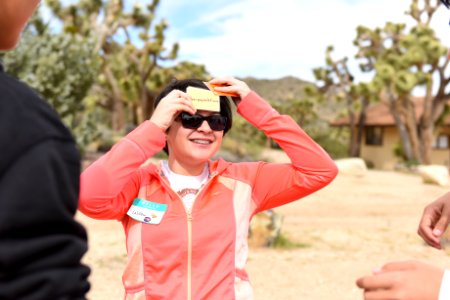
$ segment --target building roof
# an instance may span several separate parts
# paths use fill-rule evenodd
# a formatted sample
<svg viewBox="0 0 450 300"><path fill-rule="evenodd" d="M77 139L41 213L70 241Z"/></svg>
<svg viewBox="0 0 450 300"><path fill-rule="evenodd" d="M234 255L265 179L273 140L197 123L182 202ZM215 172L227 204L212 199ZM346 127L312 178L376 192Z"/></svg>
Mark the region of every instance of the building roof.
<svg viewBox="0 0 450 300"><path fill-rule="evenodd" d="M395 122L393 117L389 109L388 103L384 101L379 102L368 107L366 117L365 126L395 126ZM423 110L423 105L424 97L414 97L413 100L415 107L416 118L419 119L422 114ZM347 126L350 124L348 116L339 118L331 123L332 126ZM450 115L445 120L445 124L450 125Z"/></svg>

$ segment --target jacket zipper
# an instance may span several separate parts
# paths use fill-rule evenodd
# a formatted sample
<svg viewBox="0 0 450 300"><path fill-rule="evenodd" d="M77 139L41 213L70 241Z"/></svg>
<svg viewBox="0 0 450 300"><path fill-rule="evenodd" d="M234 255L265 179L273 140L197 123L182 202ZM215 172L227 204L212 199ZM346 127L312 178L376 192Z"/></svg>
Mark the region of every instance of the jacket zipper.
<svg viewBox="0 0 450 300"><path fill-rule="evenodd" d="M218 173L214 172L210 174L210 175L207 182L201 187L197 194L195 198L195 200L190 210L185 208L187 215L188 240L188 251L187 272L187 300L192 300L192 221L193 219L192 214L192 210L198 197L201 193L209 184L209 183L213 177ZM184 204L181 198L179 197L182 202L184 207Z"/></svg>
<svg viewBox="0 0 450 300"><path fill-rule="evenodd" d="M207 182L201 187L196 196L193 205L191 209L187 209L184 203L179 195L174 191L173 191L168 183L167 179L160 179L164 184L168 186L170 191L177 196L184 206L187 217L188 250L187 267L187 300L192 300L192 221L193 219L192 214L192 210L197 198L207 185L208 186L211 179L217 175L217 171L210 174Z"/></svg>
<svg viewBox="0 0 450 300"><path fill-rule="evenodd" d="M187 218L188 238L188 252L187 271L187 299L190 300L192 299L192 213L190 209L188 212L187 210Z"/></svg>
<svg viewBox="0 0 450 300"><path fill-rule="evenodd" d="M187 300L192 300L192 244L192 211L187 208L179 195L174 191L173 191L168 182L165 178L163 180L164 175L161 175L160 178L161 182L168 187L170 192L176 197L177 197L182 204L185 210L187 218L187 239L188 237L187 253L188 257L187 258Z"/></svg>

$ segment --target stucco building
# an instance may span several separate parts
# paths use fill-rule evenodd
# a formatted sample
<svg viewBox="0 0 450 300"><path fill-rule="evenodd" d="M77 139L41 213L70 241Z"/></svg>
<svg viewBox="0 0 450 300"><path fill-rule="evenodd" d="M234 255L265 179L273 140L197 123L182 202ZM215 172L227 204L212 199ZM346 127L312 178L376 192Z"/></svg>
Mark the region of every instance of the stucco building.
<svg viewBox="0 0 450 300"><path fill-rule="evenodd" d="M395 155L395 150L401 144L399 134L394 120L387 104L383 102L381 102L368 107L361 145L360 157L364 159L369 166L373 166L376 169L393 170L397 164L401 162L401 158ZM435 134L435 139L432 151L432 164L444 165L450 168L450 118L446 118L444 125L439 128ZM422 111L421 98L415 98L416 117L420 118ZM341 118L332 123L332 126L349 126L348 118Z"/></svg>

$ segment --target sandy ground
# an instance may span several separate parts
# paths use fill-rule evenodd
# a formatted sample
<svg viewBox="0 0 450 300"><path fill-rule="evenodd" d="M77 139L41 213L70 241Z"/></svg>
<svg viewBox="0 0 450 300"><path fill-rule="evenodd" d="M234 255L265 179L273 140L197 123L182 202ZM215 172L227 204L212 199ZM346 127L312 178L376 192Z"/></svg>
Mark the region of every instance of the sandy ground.
<svg viewBox="0 0 450 300"><path fill-rule="evenodd" d="M365 177L355 177L339 175L334 182L324 189L304 199L275 210L284 216L283 234L296 242L305 244L305 247L290 250L268 249L251 249L247 268L254 287L256 300L327 300L331 299L344 300L362 299L362 293L355 285L356 278L370 273L372 269L388 261L410 259L420 259L435 263L445 267L450 267L450 256L444 251L439 251L425 245L416 233L418 223L425 205L445 192L447 188L423 184L420 178L416 175L377 171L369 171ZM121 275L126 259L123 230L120 224L114 221L95 221L80 214L76 217L89 229L90 249L85 258L85 262L92 267L90 300L109 300L122 299Z"/></svg>

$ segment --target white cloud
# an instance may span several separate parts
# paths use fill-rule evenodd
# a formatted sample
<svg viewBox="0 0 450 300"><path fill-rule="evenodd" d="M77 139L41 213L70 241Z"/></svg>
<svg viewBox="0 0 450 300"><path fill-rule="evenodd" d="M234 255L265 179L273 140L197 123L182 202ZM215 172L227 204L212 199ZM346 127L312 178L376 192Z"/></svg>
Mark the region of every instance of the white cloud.
<svg viewBox="0 0 450 300"><path fill-rule="evenodd" d="M324 50L329 44L334 45L336 57L347 56L351 57L356 53L352 43L356 33L356 27L361 24L372 28L376 26L381 27L388 21L401 22L410 22L410 17L404 13L409 7L411 0L332 0L322 1L300 0L251 0L229 1L213 10L202 10L202 0L195 0L197 17L185 24L190 28L195 28L201 25L212 29L218 34L201 37L183 37L181 28L169 28L169 39L180 43L180 59L193 61L205 65L212 75L253 76L259 78L277 78L290 75L309 80L313 79L312 68L324 65ZM450 13L443 8L438 11L433 22L440 36L450 37L450 29L447 25ZM170 23L170 10L177 9L173 0L169 6L165 6L163 12L168 14ZM444 39L450 45L450 39Z"/></svg>

